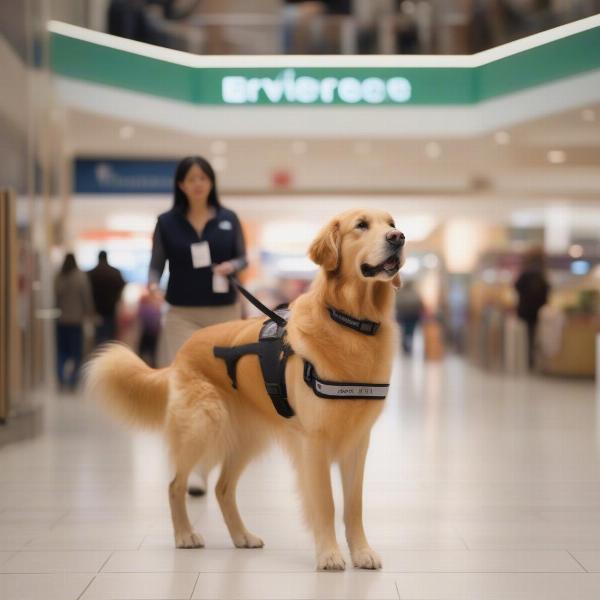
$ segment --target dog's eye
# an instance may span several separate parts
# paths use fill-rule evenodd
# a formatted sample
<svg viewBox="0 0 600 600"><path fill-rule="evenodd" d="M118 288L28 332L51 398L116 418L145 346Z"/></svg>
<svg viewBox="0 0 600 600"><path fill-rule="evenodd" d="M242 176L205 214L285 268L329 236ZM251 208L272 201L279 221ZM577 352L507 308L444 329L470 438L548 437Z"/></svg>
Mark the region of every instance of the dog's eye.
<svg viewBox="0 0 600 600"><path fill-rule="evenodd" d="M394 228L395 230L396 226L395 228L395 223L394 221L390 221L389 223L390 227Z"/></svg>
<svg viewBox="0 0 600 600"><path fill-rule="evenodd" d="M369 226L367 222L363 220L361 220L356 224L355 228L359 229L366 230L370 227Z"/></svg>

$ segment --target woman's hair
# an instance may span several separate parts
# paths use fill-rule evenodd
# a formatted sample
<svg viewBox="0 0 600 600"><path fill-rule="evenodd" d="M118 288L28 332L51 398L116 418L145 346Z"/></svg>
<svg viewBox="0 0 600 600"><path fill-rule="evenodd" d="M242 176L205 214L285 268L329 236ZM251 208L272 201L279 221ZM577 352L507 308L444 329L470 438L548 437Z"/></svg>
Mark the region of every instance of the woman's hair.
<svg viewBox="0 0 600 600"><path fill-rule="evenodd" d="M60 273L64 275L76 269L77 269L77 264L74 253L67 253L65 257L61 268Z"/></svg>
<svg viewBox="0 0 600 600"><path fill-rule="evenodd" d="M176 169L174 181L174 199L173 208L178 209L186 215L189 209L189 202L184 192L180 189L179 185L185 178L190 168L194 165L198 165L211 181L212 186L208 198L208 205L217 208L220 206L216 182L216 177L213 168L207 160L199 156L190 156L181 160Z"/></svg>

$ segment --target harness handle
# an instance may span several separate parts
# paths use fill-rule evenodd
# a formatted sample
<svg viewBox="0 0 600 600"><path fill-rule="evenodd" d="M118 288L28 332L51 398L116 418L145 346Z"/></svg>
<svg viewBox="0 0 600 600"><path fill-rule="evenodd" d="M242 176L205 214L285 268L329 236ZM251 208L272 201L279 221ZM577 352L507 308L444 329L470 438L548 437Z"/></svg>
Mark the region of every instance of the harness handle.
<svg viewBox="0 0 600 600"><path fill-rule="evenodd" d="M231 273L228 277L230 281L247 300L267 316L279 326L284 328L288 322L285 319L267 307L262 303L240 284L234 276Z"/></svg>

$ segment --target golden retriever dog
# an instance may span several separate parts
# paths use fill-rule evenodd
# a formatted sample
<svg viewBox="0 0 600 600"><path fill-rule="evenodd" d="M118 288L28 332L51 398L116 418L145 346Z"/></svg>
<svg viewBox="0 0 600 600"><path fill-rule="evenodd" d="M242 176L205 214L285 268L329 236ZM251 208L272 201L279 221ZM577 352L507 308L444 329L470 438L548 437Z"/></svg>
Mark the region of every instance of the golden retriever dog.
<svg viewBox="0 0 600 600"><path fill-rule="evenodd" d="M237 389L233 388L223 360L212 355L214 346L229 347L256 342L265 317L225 323L199 330L184 344L169 367L153 370L125 346L111 344L88 363L86 375L88 389L133 425L163 429L175 470L168 490L176 547L195 548L205 546L202 536L192 530L186 508L186 489L189 472L199 463L207 467L222 465L215 492L234 545L240 548L261 548L264 541L247 529L236 505L236 484L246 465L276 438L288 452L296 471L305 519L315 538L317 570L344 570L345 564L334 530L334 507L330 474L332 463L339 463L343 488L345 533L354 567L369 569L381 569L381 559L370 546L363 527L362 506L363 476L371 428L384 407L381 399L328 399L317 396L303 378L303 359L313 364L320 380L330 382L389 384L397 328L393 316L395 287L399 286L404 238L387 212L368 209L348 211L332 219L321 231L308 249L310 258L321 267L308 292L298 297L291 305L286 337L294 352L288 361L285 373L289 403L296 415L288 419L278 415L266 390L257 355L242 356L237 365ZM331 319L329 307L358 319L380 323L375 335L366 335Z"/></svg>

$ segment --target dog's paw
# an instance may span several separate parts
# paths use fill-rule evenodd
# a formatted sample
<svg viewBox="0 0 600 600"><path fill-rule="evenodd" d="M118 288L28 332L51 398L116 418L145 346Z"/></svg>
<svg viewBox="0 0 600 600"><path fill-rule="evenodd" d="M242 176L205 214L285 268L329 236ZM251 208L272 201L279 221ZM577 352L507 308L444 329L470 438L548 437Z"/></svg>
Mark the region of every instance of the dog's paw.
<svg viewBox="0 0 600 600"><path fill-rule="evenodd" d="M175 542L177 548L184 548L188 549L193 548L201 548L205 546L204 541L201 535L188 530L187 532L177 533L175 535Z"/></svg>
<svg viewBox="0 0 600 600"><path fill-rule="evenodd" d="M354 566L358 568L373 570L381 569L382 565L381 559L375 551L368 547L351 553Z"/></svg>
<svg viewBox="0 0 600 600"><path fill-rule="evenodd" d="M264 544L263 540L248 531L242 534L234 537L233 541L235 546L238 548L262 548Z"/></svg>
<svg viewBox="0 0 600 600"><path fill-rule="evenodd" d="M338 549L323 552L318 556L317 563L317 570L337 571L341 571L345 569L345 561Z"/></svg>

